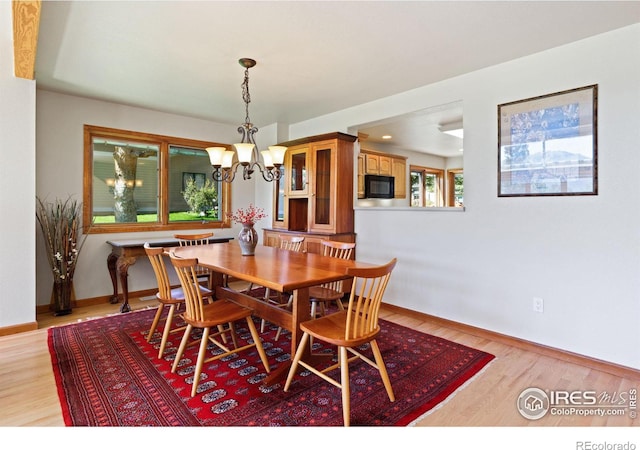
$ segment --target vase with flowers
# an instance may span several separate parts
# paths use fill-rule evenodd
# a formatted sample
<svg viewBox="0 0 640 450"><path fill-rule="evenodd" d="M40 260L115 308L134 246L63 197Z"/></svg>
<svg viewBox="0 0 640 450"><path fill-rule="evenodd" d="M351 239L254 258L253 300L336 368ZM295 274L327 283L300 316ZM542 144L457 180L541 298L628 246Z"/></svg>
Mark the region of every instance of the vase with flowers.
<svg viewBox="0 0 640 450"><path fill-rule="evenodd" d="M238 236L238 240L241 250L242 255L247 256L255 255L255 249L258 242L258 235L254 227L256 222L266 217L266 215L263 209L250 204L246 209L240 208L230 215L230 219L243 226Z"/></svg>
<svg viewBox="0 0 640 450"><path fill-rule="evenodd" d="M73 278L80 252L87 235L82 236L80 224L80 218L83 204L69 198L63 201L58 199L52 202L44 202L37 196L36 217L43 234L47 256L54 280L52 299L54 315L65 315L71 313L72 309Z"/></svg>

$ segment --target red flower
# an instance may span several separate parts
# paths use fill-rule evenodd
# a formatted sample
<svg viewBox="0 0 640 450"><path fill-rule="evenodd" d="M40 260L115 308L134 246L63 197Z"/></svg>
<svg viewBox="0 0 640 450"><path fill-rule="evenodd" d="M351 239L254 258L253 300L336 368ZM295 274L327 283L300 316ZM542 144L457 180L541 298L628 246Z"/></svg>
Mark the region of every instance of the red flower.
<svg viewBox="0 0 640 450"><path fill-rule="evenodd" d="M250 204L248 208L244 209L240 208L233 213L229 214L229 218L235 222L241 224L247 224L254 225L257 221L267 217L263 209Z"/></svg>

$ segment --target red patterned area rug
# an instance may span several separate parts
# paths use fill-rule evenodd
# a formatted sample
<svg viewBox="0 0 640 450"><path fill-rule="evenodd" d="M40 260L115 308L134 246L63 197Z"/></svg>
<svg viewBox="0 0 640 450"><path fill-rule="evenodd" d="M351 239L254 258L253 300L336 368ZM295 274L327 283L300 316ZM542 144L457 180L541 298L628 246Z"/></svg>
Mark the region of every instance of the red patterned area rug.
<svg viewBox="0 0 640 450"><path fill-rule="evenodd" d="M148 309L49 329L48 341L65 424L71 426L342 426L341 398L339 389L307 372L298 372L289 391L284 393L281 383L265 387L262 382L266 374L254 348L234 356L205 364L198 392L193 399L190 394L198 345L188 347L175 374L170 371L182 332L172 334L163 359L156 358L161 335L156 331L150 343L145 342L149 327L156 309ZM363 362L350 366L351 394L351 424L363 426L406 426L443 401L476 374L493 359L493 355L382 320L378 341L391 379L396 401L390 402L377 371ZM277 327L268 324L261 337L272 369L289 360L290 334L284 331L276 342ZM237 324L241 340L251 338L248 329ZM316 341L314 351L332 351Z"/></svg>

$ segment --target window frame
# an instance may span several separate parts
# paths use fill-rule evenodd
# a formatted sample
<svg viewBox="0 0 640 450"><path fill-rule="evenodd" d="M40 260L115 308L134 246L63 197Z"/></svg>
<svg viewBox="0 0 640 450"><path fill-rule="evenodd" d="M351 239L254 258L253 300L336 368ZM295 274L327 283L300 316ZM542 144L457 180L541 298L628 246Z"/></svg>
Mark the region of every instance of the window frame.
<svg viewBox="0 0 640 450"><path fill-rule="evenodd" d="M414 165L410 165L409 178L410 176L410 199L409 197L410 206L416 208L433 208L442 207L446 201L445 188L445 171L442 169L438 169L429 167ZM427 197L424 184L425 174L436 175L437 179L437 185L439 192L439 203L434 206L426 206L426 199ZM421 204L418 206L413 206L411 197L412 193L411 175L416 172L419 172L422 180L420 188L421 188Z"/></svg>
<svg viewBox="0 0 640 450"><path fill-rule="evenodd" d="M457 169L447 169L447 204L446 206L451 207L461 207L455 205L455 176L462 174L464 177L464 171L461 167Z"/></svg>
<svg viewBox="0 0 640 450"><path fill-rule="evenodd" d="M231 209L231 183L222 182L219 196L220 212L221 220L173 222L169 222L169 163L169 146L190 147L204 150L208 147L219 146L231 149L231 145L191 139L110 128L84 124L83 210L83 223L92 225L86 228L86 234L161 231L192 229L231 228L229 216ZM131 140L151 143L159 146L158 183L158 222L93 224L93 147L92 143L94 137ZM210 170L205 171L210 175Z"/></svg>

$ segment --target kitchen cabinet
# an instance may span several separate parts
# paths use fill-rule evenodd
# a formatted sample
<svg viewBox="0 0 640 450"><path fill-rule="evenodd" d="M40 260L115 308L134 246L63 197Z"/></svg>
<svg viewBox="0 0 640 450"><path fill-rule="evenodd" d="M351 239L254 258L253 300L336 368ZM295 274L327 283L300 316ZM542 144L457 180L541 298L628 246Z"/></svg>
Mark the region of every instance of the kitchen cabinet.
<svg viewBox="0 0 640 450"><path fill-rule="evenodd" d="M365 174L378 175L382 175L391 176L392 174L391 158L389 156L371 153L366 152L368 153L364 153L365 157Z"/></svg>
<svg viewBox="0 0 640 450"><path fill-rule="evenodd" d="M394 176L394 198L406 198L407 192L406 157L398 155L389 154L362 149L358 157L358 190L357 192L358 198L365 198L364 179L364 175L368 174L373 175Z"/></svg>
<svg viewBox="0 0 640 450"><path fill-rule="evenodd" d="M394 183L394 198L407 198L407 186L406 163L406 159L402 158L397 158L395 157L391 159L392 173L395 180Z"/></svg>
<svg viewBox="0 0 640 450"><path fill-rule="evenodd" d="M359 152L357 160L357 198L365 198L365 184L364 180L365 170L365 154Z"/></svg>

